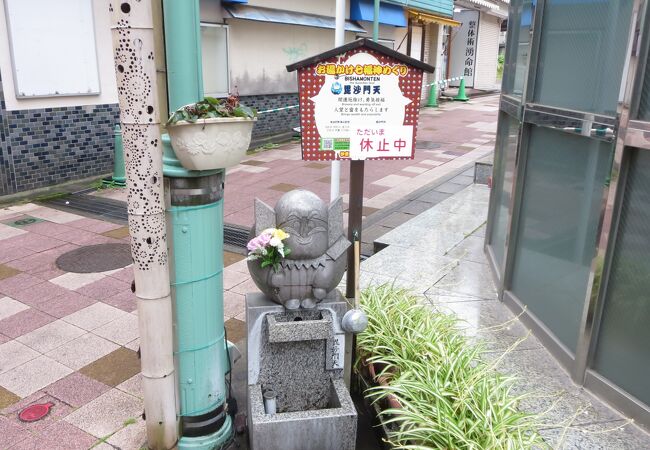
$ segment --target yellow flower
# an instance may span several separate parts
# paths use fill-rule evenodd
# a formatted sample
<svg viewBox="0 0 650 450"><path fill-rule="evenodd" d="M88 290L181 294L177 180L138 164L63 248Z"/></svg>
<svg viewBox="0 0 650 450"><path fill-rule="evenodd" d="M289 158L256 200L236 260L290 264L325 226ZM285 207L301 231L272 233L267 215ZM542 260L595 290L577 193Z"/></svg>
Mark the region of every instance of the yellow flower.
<svg viewBox="0 0 650 450"><path fill-rule="evenodd" d="M281 229L275 229L273 232L273 237L279 239L279 240L283 240L289 237L289 234L288 234Z"/></svg>

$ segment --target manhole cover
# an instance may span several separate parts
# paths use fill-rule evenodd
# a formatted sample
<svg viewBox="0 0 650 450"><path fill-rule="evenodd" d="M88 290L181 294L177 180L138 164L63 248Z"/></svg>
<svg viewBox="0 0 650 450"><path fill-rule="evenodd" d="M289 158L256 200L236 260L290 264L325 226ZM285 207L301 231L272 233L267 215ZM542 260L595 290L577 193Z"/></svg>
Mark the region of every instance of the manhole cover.
<svg viewBox="0 0 650 450"><path fill-rule="evenodd" d="M22 410L19 414L19 419L24 422L32 422L40 420L44 417L49 413L50 409L55 404L49 402L42 404L34 404L29 406Z"/></svg>
<svg viewBox="0 0 650 450"><path fill-rule="evenodd" d="M440 145L442 144L431 141L419 141L419 139L416 143L416 149L428 149L428 150L432 149L436 149L442 146Z"/></svg>
<svg viewBox="0 0 650 450"><path fill-rule="evenodd" d="M99 244L95 245L85 246L66 253L58 257L55 264L58 268L67 272L84 273L91 273L102 272L122 268L132 263L132 258L129 244Z"/></svg>

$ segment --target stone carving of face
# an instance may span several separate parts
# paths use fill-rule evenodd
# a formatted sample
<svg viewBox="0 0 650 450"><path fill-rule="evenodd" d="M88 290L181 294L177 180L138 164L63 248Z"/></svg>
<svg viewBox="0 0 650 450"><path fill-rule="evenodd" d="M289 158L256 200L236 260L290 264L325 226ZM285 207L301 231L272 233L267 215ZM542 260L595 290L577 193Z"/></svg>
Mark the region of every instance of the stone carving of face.
<svg viewBox="0 0 650 450"><path fill-rule="evenodd" d="M324 202L317 196L309 191L301 190L294 190L283 195L276 205L275 209L276 215L276 226L289 233L290 237L285 240L285 244L292 250L287 259L297 260L302 259L314 259L324 254L328 248L328 209Z"/></svg>

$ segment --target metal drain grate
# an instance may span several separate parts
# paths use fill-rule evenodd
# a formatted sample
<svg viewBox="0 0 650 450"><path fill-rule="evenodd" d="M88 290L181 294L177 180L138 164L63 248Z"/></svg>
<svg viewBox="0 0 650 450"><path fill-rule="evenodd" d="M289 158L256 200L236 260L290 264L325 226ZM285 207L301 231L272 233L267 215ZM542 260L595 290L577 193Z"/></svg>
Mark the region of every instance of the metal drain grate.
<svg viewBox="0 0 650 450"><path fill-rule="evenodd" d="M58 209L73 212L83 212L88 213L110 220L119 220L127 223L128 217L126 203L121 201L94 196L81 192L66 197L53 199L46 202L47 206ZM236 225L224 224L224 244L239 248L245 249L249 239L250 228Z"/></svg>

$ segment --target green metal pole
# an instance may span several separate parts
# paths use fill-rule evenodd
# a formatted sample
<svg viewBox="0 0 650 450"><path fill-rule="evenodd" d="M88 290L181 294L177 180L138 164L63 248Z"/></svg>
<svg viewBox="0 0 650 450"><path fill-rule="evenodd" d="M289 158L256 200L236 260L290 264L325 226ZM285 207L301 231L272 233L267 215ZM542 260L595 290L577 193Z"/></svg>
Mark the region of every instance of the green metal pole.
<svg viewBox="0 0 650 450"><path fill-rule="evenodd" d="M378 41L379 31L379 26L380 4L380 0L374 0L374 6L373 27L373 41L376 42Z"/></svg>
<svg viewBox="0 0 650 450"><path fill-rule="evenodd" d="M223 318L223 187L224 170L202 171L190 171L183 168L173 153L168 137L163 136L165 182L168 198L167 220L171 231L170 256L172 292L174 302L175 350L178 377L182 431L178 446L179 450L196 449L205 450L219 449L229 443L233 434L232 422L226 410L225 374L228 366ZM169 110L174 111L180 107L203 99L199 0L163 0Z"/></svg>

